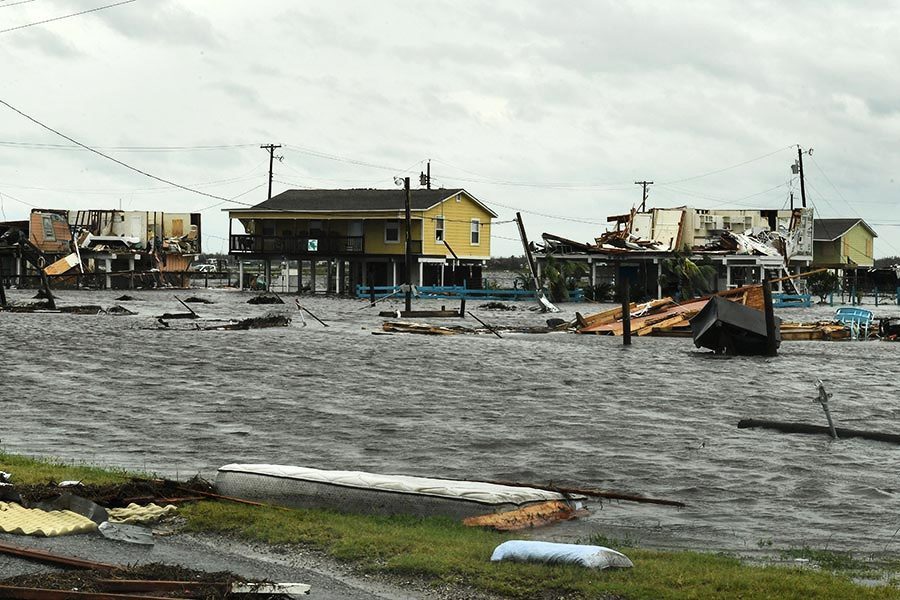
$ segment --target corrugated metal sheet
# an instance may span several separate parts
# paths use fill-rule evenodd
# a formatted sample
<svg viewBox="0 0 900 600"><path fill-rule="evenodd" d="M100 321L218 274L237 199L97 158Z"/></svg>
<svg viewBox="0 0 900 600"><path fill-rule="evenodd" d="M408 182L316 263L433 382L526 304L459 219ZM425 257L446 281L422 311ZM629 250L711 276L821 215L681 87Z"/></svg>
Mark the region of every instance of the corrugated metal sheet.
<svg viewBox="0 0 900 600"><path fill-rule="evenodd" d="M43 536L48 537L95 531L98 525L89 519L71 511L45 511L37 509L27 509L16 503L0 502L0 531L7 533Z"/></svg>

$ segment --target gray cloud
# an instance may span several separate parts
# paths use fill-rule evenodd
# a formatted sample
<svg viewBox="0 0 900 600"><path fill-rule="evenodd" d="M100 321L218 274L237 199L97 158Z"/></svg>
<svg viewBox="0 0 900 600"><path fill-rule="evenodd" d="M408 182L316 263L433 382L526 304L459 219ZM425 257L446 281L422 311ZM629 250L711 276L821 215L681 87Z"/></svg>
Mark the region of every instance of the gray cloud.
<svg viewBox="0 0 900 600"><path fill-rule="evenodd" d="M136 3L98 12L96 16L118 33L134 40L142 40L208 47L217 47L220 42L219 36L215 31L209 19L192 11L189 6L175 0L157 0L149 3Z"/></svg>
<svg viewBox="0 0 900 600"><path fill-rule="evenodd" d="M18 33L16 40L17 49L36 49L45 54L52 57L65 59L76 57L82 54L80 50L68 39L60 35L49 29L35 27L31 27Z"/></svg>

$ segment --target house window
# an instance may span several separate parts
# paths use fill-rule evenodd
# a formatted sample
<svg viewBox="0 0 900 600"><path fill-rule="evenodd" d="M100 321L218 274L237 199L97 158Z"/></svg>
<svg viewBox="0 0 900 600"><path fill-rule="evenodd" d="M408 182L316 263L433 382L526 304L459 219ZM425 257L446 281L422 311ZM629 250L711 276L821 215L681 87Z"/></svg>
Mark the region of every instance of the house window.
<svg viewBox="0 0 900 600"><path fill-rule="evenodd" d="M385 222L385 238L384 236L385 243L399 243L400 237L400 228L398 220L389 220Z"/></svg>
<svg viewBox="0 0 900 600"><path fill-rule="evenodd" d="M471 219L471 230L470 241L471 245L480 245L480 221L477 219Z"/></svg>
<svg viewBox="0 0 900 600"><path fill-rule="evenodd" d="M435 241L440 242L444 242L444 217L435 217Z"/></svg>
<svg viewBox="0 0 900 600"><path fill-rule="evenodd" d="M268 222L264 221L262 225L262 236L275 236L276 232L275 223L270 221Z"/></svg>
<svg viewBox="0 0 900 600"><path fill-rule="evenodd" d="M52 217L48 215L42 217L43 231L43 237L44 241L56 241L55 231L54 230Z"/></svg>

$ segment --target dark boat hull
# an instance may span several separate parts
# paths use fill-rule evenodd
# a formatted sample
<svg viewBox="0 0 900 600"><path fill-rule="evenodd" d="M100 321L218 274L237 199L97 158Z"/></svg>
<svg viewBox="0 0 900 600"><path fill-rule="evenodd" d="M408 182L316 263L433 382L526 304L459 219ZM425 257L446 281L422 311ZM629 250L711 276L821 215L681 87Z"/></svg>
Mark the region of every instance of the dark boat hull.
<svg viewBox="0 0 900 600"><path fill-rule="evenodd" d="M691 321L691 328L695 346L711 349L718 354L739 355L767 355L767 343L765 317L763 312L714 295L706 305ZM775 325L776 347L780 346L781 338L780 327L782 321L775 316Z"/></svg>

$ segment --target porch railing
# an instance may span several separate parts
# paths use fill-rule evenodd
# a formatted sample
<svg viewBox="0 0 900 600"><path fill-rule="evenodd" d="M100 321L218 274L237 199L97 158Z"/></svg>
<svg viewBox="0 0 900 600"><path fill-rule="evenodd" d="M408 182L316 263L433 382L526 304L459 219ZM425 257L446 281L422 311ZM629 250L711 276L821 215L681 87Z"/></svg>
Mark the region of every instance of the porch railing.
<svg viewBox="0 0 900 600"><path fill-rule="evenodd" d="M306 236L300 237L271 236L247 234L232 234L230 238L229 250L231 254L280 255L303 256L356 254L363 254L365 250L363 236L352 236L338 237L328 236L312 237Z"/></svg>

